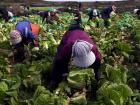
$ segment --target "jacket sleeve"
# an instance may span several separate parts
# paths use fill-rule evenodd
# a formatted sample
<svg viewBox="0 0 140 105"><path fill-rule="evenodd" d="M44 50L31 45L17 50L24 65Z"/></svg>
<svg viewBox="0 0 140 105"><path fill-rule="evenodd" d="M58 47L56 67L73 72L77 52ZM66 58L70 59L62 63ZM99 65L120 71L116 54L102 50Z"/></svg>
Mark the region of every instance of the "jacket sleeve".
<svg viewBox="0 0 140 105"><path fill-rule="evenodd" d="M95 54L96 58L97 61L101 62L102 57L101 54L98 49L96 45L97 44L94 44L92 50Z"/></svg>
<svg viewBox="0 0 140 105"><path fill-rule="evenodd" d="M31 30L27 28L27 33L29 38L33 39L34 47L39 47L39 44L37 36L38 38L38 36L31 31Z"/></svg>
<svg viewBox="0 0 140 105"><path fill-rule="evenodd" d="M97 82L98 82L101 76L101 71L99 70L101 65L101 54L95 44L92 49L93 52L95 53L96 59L92 66L93 70L94 68L95 78Z"/></svg>

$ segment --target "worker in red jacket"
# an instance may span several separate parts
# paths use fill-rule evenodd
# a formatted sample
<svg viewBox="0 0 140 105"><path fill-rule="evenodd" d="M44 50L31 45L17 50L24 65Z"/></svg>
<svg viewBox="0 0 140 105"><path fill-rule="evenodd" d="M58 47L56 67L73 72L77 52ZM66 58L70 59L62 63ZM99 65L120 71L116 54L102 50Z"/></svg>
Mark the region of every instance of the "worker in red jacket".
<svg viewBox="0 0 140 105"><path fill-rule="evenodd" d="M92 68L94 69L95 77L98 83L100 77L100 73L99 70L101 62L101 54L98 49L96 44L91 38L84 30L79 28L76 28L72 30L68 30L64 35L61 41L59 47L58 45L57 53L54 60L51 76L51 82L49 86L49 88L51 91L54 90L63 79L66 79L69 73L69 63L71 58L73 58L74 64L75 66L79 67L88 68Z"/></svg>
<svg viewBox="0 0 140 105"><path fill-rule="evenodd" d="M11 43L14 47L13 51L14 53L14 61L17 62L22 62L25 58L25 56L24 45L33 44L34 48L34 50L39 50L38 36L40 31L40 26L38 24L34 24L30 21L28 20L24 20L19 22L16 24L15 30L12 30L10 34Z"/></svg>

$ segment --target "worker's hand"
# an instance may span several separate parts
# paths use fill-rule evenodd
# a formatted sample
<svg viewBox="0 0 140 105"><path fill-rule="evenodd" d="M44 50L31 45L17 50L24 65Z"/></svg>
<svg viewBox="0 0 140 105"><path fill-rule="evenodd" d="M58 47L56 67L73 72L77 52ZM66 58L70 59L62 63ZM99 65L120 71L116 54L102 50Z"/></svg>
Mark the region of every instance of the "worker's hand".
<svg viewBox="0 0 140 105"><path fill-rule="evenodd" d="M110 17L112 17L116 16L116 14L113 10L110 14Z"/></svg>
<svg viewBox="0 0 140 105"><path fill-rule="evenodd" d="M36 51L40 50L39 49L39 47L35 47L31 50Z"/></svg>

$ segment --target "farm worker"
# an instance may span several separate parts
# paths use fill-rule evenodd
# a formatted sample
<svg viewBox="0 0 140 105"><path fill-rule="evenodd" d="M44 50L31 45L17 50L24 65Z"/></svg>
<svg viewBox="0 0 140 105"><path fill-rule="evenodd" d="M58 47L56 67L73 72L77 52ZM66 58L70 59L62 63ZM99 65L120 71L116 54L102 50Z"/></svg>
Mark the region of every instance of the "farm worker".
<svg viewBox="0 0 140 105"><path fill-rule="evenodd" d="M82 23L80 11L76 10L75 12L74 10L74 18L69 28L69 30L73 30L78 29L84 30L81 26Z"/></svg>
<svg viewBox="0 0 140 105"><path fill-rule="evenodd" d="M49 88L51 91L56 88L57 88L58 84L63 80L67 80L66 79L69 73L69 63L72 57L75 66L83 68L94 68L95 78L98 83L100 76L100 72L99 70L101 62L101 54L98 49L96 44L91 38L85 31L78 28L77 29L71 30L66 31L61 41L59 47L58 45L57 53L54 60L53 65L51 76L51 82L49 86Z"/></svg>
<svg viewBox="0 0 140 105"><path fill-rule="evenodd" d="M140 20L140 9L134 9L134 14L136 14Z"/></svg>
<svg viewBox="0 0 140 105"><path fill-rule="evenodd" d="M16 21L16 17L14 15L11 11L8 11L9 21L12 21L10 22L15 21Z"/></svg>
<svg viewBox="0 0 140 105"><path fill-rule="evenodd" d="M98 10L96 9L91 9L88 14L89 18L89 20L87 21L93 20L94 23L95 21L97 28L99 26L98 17L99 19L100 14Z"/></svg>
<svg viewBox="0 0 140 105"><path fill-rule="evenodd" d="M7 21L8 23L8 20L12 18L14 16L12 12L9 11L5 8L0 8L0 18L4 19L6 23Z"/></svg>
<svg viewBox="0 0 140 105"><path fill-rule="evenodd" d="M76 11L74 16L74 20L76 23L76 24L80 25L78 24L82 23L80 11Z"/></svg>
<svg viewBox="0 0 140 105"><path fill-rule="evenodd" d="M25 5L24 8L24 15L28 17L29 16L29 12L30 10L29 6Z"/></svg>
<svg viewBox="0 0 140 105"><path fill-rule="evenodd" d="M53 20L58 20L58 16L57 12L49 11L41 11L38 13L42 18L42 22L45 22L43 21L50 23L52 23Z"/></svg>
<svg viewBox="0 0 140 105"><path fill-rule="evenodd" d="M107 27L110 25L109 20L110 17L115 14L116 8L117 7L113 5L113 6L106 8L104 8L101 12L101 16L104 20L104 25Z"/></svg>
<svg viewBox="0 0 140 105"><path fill-rule="evenodd" d="M14 58L15 62L22 62L25 58L25 52L24 45L32 44L34 46L33 50L39 50L38 36L40 31L40 26L37 24L35 24L28 20L22 20L24 21L19 21L16 25L15 29L11 31L10 35L10 39L11 43L14 47Z"/></svg>
<svg viewBox="0 0 140 105"><path fill-rule="evenodd" d="M96 9L91 9L88 14L89 18L89 20L91 20L95 18L99 17L100 14L98 10Z"/></svg>

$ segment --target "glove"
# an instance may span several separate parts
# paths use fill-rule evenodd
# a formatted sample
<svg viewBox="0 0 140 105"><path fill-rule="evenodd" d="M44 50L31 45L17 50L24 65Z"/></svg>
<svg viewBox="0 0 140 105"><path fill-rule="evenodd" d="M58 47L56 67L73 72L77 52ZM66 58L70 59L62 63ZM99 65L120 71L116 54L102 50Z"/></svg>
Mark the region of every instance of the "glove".
<svg viewBox="0 0 140 105"><path fill-rule="evenodd" d="M35 47L34 46L33 51L38 51L39 49L39 47Z"/></svg>

